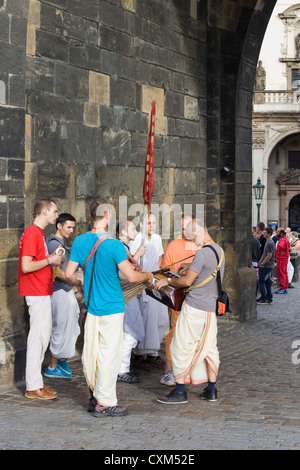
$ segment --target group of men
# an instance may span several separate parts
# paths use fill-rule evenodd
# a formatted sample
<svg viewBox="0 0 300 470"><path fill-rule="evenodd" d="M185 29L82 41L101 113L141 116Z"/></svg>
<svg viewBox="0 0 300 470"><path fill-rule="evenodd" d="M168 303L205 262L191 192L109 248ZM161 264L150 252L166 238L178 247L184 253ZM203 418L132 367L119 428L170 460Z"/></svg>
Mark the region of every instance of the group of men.
<svg viewBox="0 0 300 470"><path fill-rule="evenodd" d="M272 275L275 264L275 259L277 262L277 276L279 283L279 288L273 293L278 294L288 294L288 288L293 288L291 283L292 275L289 277L288 270L289 263L292 268L291 272L293 273L293 268L290 261L290 243L287 236L287 232L282 228L278 228L275 235L274 235L271 227L266 226L261 222L257 224L256 229L260 245L259 258L257 266L258 270L258 287L260 290L261 296L257 300L257 304L262 305L269 305L273 302L272 279Z"/></svg>
<svg viewBox="0 0 300 470"><path fill-rule="evenodd" d="M32 224L24 232L20 240L19 255L19 294L24 295L28 307L30 323L27 345L25 397L35 399L54 399L58 394L44 385L41 370L46 350L50 342L51 360L44 374L48 377L70 377L72 373L66 360L74 355L76 341L80 332L78 322L79 306L74 294L73 285L90 301L84 329L84 341L82 357L83 370L90 391L89 410L97 417L126 415L128 410L118 405L116 381L135 383L139 377L132 372L130 365L131 355L153 363L159 361L158 351L169 321L167 308L159 302L144 294L135 297L125 304L124 297L120 282L120 273L131 283L153 284L153 272L160 267L167 266L180 273L179 277L161 279L155 283L154 289L159 290L168 285L175 289L193 288L186 296L180 312L170 310L171 327L166 339L166 364L161 383L175 387L167 396L158 398L158 402L165 404L178 404L187 402L185 383L209 383L199 397L211 401L217 400L216 384L219 365L219 355L217 345L217 322L215 313L218 290L216 278L203 283L215 270L218 263L212 250L202 249L207 245L211 245L220 257L223 250L211 238L205 226L197 220L190 217L182 217L182 236L169 244L162 259L163 251L160 237L155 234L155 221L151 215L143 222L147 224L145 242L141 244L135 226L130 219L118 226L118 239L109 237L107 233L112 214L110 203L104 199L96 199L90 206L91 231L75 238L69 255L64 243L73 233L76 221L71 214L59 214L55 202L49 199L42 199L35 204ZM56 232L45 240L44 230L48 224L56 224ZM191 263L179 264L178 260L192 256ZM84 268L84 278L78 275L78 267ZM224 275L224 258L219 271Z"/></svg>

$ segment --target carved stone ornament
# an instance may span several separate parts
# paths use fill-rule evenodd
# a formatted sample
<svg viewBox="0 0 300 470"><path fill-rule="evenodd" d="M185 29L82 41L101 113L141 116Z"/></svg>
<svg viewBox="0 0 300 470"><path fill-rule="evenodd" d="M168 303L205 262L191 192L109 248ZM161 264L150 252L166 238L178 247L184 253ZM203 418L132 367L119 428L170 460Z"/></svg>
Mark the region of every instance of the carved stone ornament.
<svg viewBox="0 0 300 470"><path fill-rule="evenodd" d="M279 175L280 176L276 179L276 183L280 185L288 186L293 185L300 185L300 172L297 168L296 170L291 169L287 171Z"/></svg>
<svg viewBox="0 0 300 470"><path fill-rule="evenodd" d="M261 136L259 137L253 137L252 142L253 148L264 148L265 140L265 138Z"/></svg>

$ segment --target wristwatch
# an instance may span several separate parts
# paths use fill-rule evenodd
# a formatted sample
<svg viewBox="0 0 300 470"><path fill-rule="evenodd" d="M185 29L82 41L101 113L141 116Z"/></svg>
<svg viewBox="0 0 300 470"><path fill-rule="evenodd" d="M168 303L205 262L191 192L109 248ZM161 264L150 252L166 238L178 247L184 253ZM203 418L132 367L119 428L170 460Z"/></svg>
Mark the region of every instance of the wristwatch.
<svg viewBox="0 0 300 470"><path fill-rule="evenodd" d="M167 280L168 281L168 285L169 285L172 279L170 276Z"/></svg>

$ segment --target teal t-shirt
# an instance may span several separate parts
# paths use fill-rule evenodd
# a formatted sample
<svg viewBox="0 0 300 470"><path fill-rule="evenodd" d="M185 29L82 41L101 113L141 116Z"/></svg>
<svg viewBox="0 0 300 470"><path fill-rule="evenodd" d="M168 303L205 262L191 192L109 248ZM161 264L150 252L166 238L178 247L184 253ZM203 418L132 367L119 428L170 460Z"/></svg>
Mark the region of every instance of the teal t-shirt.
<svg viewBox="0 0 300 470"><path fill-rule="evenodd" d="M101 243L97 250L91 293L88 311L92 314L98 316L102 316L124 312L125 305L124 298L119 279L118 270L118 264L127 259L127 255L123 243L117 239L109 238ZM71 249L70 260L80 264L83 269L86 260L94 245L100 236L105 233L95 234L88 232L74 239L74 241ZM87 265L84 277L84 293L85 301L87 304L91 276L94 257L92 257Z"/></svg>

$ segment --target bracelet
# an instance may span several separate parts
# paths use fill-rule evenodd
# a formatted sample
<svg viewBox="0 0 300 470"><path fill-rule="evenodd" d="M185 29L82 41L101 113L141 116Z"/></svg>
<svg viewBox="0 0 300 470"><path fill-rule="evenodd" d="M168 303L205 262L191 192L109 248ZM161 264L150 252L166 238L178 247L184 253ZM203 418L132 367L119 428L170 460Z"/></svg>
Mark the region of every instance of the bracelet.
<svg viewBox="0 0 300 470"><path fill-rule="evenodd" d="M50 264L49 259L50 258L46 258L47 262L47 266L48 265Z"/></svg>

